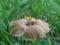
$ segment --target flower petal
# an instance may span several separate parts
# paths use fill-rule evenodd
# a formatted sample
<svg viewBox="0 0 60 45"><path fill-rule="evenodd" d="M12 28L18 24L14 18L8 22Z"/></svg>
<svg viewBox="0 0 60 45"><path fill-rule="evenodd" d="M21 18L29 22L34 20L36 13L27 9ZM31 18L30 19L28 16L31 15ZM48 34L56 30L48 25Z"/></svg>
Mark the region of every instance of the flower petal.
<svg viewBox="0 0 60 45"><path fill-rule="evenodd" d="M32 25L34 26L29 26L25 32L24 35L25 39L30 40L35 40L39 38L44 38L45 32L41 27L37 25Z"/></svg>
<svg viewBox="0 0 60 45"><path fill-rule="evenodd" d="M43 28L46 32L47 33L50 31L49 24L41 20L38 20L34 23L37 25L38 25Z"/></svg>
<svg viewBox="0 0 60 45"><path fill-rule="evenodd" d="M33 18L32 17L31 22L35 22L36 20L37 19Z"/></svg>
<svg viewBox="0 0 60 45"><path fill-rule="evenodd" d="M28 21L24 19L20 19L20 20L13 21L9 24L13 26L14 25L19 24L17 25L22 24L26 24L27 22Z"/></svg>
<svg viewBox="0 0 60 45"><path fill-rule="evenodd" d="M20 25L15 27L14 28L10 33L11 35L17 37L22 35L22 33L23 35L26 30L27 26L23 25Z"/></svg>

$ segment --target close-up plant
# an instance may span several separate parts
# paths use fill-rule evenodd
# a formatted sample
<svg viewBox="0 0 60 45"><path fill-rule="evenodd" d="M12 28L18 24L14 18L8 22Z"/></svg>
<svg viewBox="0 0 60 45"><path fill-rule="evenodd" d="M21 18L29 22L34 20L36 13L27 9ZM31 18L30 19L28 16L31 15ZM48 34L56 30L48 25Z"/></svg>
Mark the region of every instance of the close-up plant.
<svg viewBox="0 0 60 45"><path fill-rule="evenodd" d="M60 45L60 1L58 0L0 0L0 45Z"/></svg>

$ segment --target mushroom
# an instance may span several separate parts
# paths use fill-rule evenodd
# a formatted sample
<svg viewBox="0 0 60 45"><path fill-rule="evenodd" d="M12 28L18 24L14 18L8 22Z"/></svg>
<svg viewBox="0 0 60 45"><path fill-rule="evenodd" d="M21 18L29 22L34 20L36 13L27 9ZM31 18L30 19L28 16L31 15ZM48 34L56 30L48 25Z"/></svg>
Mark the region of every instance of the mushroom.
<svg viewBox="0 0 60 45"><path fill-rule="evenodd" d="M40 20L41 19L36 19L31 17L27 17L25 18L14 21L13 21L9 24L12 26L17 25L11 30L10 34L13 36L18 37L23 35L24 33L24 39L29 40L36 40L40 38L45 38L46 37L46 33L48 33L50 31L49 24L44 21Z"/></svg>

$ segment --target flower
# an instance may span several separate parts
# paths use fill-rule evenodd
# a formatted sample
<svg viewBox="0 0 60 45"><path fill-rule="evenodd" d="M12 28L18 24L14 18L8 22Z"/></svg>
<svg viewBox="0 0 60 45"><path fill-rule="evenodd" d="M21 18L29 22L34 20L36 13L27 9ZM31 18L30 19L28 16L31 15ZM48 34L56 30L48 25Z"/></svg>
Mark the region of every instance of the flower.
<svg viewBox="0 0 60 45"><path fill-rule="evenodd" d="M36 19L31 17L27 17L25 18L14 21L13 21L9 24L13 26L16 25L12 30L10 33L12 36L18 37L24 34L24 39L29 40L36 40L40 38L45 38L46 37L46 33L48 33L50 31L49 24L44 21L40 20L41 19Z"/></svg>

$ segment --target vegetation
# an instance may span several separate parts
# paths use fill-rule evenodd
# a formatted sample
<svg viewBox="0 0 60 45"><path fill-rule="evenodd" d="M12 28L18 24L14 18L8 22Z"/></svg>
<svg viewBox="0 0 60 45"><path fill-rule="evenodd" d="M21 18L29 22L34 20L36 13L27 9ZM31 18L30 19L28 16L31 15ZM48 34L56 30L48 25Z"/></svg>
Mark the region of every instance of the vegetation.
<svg viewBox="0 0 60 45"><path fill-rule="evenodd" d="M0 45L60 45L60 0L0 0ZM10 32L12 28L9 26L9 23L14 20L16 20L22 18L26 16L30 16L29 15L37 19L40 19L45 21L49 23L50 27L50 31L47 35L47 38L45 39L40 39L36 41L31 42L29 41L25 41L23 36L18 38L17 37L13 37L8 33Z"/></svg>

